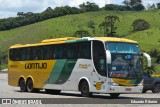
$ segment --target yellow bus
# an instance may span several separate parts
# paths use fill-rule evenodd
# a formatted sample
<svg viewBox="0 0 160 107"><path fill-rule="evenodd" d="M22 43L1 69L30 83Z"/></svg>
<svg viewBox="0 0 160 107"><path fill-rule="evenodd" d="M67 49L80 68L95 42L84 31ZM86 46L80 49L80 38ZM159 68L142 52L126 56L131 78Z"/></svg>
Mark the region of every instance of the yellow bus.
<svg viewBox="0 0 160 107"><path fill-rule="evenodd" d="M142 57L145 56L148 62L148 66L151 66L151 59L149 55L145 53L141 55L139 46L137 42L132 40L125 39L119 38L103 37L99 37L89 38L91 37L77 38L70 37L66 38L61 38L44 40L40 43L34 44L29 44L21 45L23 44L18 44L11 46L9 50L8 69L8 84L12 86L18 86L22 92L28 91L29 92L33 92L45 89L47 93L51 93L58 94L63 90L68 91L81 91L82 96L86 97L90 96L94 93L102 93L109 94L113 97L118 97L122 93L130 93L141 92L143 88L142 82L143 82L142 75L143 77L142 61Z"/></svg>

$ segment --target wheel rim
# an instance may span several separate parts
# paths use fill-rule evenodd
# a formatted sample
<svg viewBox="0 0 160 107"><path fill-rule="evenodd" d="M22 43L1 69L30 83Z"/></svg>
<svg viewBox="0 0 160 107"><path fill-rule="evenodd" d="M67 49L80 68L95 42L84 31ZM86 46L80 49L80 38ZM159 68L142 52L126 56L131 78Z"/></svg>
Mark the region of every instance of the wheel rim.
<svg viewBox="0 0 160 107"><path fill-rule="evenodd" d="M154 91L157 93L159 93L160 91L160 84L156 84L154 87Z"/></svg>
<svg viewBox="0 0 160 107"><path fill-rule="evenodd" d="M86 84L85 83L82 87L82 91L84 94L88 93L88 88Z"/></svg>

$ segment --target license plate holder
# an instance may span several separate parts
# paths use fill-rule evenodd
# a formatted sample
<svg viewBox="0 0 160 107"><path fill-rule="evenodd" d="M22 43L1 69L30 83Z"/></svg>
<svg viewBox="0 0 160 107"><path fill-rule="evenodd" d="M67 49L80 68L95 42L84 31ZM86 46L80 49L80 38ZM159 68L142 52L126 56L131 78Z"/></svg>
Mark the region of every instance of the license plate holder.
<svg viewBox="0 0 160 107"><path fill-rule="evenodd" d="M127 88L124 90L128 91L131 91L131 88Z"/></svg>

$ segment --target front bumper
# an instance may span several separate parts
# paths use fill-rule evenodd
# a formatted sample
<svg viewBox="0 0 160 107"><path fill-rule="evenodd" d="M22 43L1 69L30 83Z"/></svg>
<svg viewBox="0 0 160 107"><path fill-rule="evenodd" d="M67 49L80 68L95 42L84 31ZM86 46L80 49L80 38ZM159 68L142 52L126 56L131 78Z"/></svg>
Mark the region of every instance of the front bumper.
<svg viewBox="0 0 160 107"><path fill-rule="evenodd" d="M109 86L107 93L141 93L143 89L143 86L111 86L110 88Z"/></svg>

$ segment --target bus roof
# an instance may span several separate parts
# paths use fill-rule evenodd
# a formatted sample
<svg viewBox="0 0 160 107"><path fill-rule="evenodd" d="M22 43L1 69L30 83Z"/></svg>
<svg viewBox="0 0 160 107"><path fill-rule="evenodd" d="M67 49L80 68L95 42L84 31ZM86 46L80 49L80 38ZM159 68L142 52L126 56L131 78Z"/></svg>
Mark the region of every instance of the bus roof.
<svg viewBox="0 0 160 107"><path fill-rule="evenodd" d="M115 42L124 42L133 43L137 43L137 42L132 40L123 38L109 37L95 37L93 38L97 39L107 42L107 41L110 42L108 41Z"/></svg>
<svg viewBox="0 0 160 107"><path fill-rule="evenodd" d="M94 38L88 37L79 38L71 37L67 37L65 38L61 38L49 39L43 40L39 43L31 44L16 44L10 47L11 48L16 48L25 47L38 46L42 45L57 44L70 43L83 41L96 40L100 40L106 42L123 42L134 43L138 43L135 41L131 40L122 38L108 37L92 37Z"/></svg>

